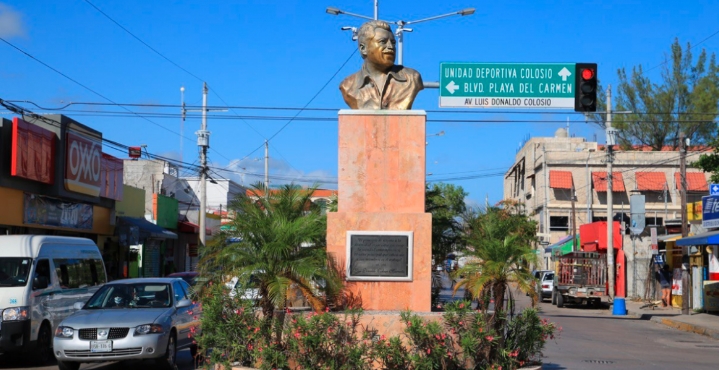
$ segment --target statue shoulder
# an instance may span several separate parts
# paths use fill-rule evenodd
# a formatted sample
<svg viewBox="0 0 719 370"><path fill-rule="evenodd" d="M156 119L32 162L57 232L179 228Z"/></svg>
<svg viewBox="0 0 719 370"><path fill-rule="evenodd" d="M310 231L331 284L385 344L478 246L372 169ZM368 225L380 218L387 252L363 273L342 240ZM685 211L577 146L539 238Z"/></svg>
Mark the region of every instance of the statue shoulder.
<svg viewBox="0 0 719 370"><path fill-rule="evenodd" d="M360 72L356 72L346 77L340 84L340 90L348 92L354 90L352 89L356 89L355 85L357 84L358 74L359 76Z"/></svg>
<svg viewBox="0 0 719 370"><path fill-rule="evenodd" d="M423 87L422 79L421 74L417 71L411 68L405 67L403 65L402 71L408 78L418 84L421 90Z"/></svg>

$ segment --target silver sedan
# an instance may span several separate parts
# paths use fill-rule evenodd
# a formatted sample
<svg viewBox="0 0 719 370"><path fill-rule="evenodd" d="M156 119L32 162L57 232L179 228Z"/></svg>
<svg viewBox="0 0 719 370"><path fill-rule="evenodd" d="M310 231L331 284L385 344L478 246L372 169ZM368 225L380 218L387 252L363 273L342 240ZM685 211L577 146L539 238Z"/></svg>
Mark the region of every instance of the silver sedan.
<svg viewBox="0 0 719 370"><path fill-rule="evenodd" d="M154 359L164 368L173 369L175 365L177 351L184 348L190 348L192 355L196 355L197 347L194 337L199 334L200 307L191 300L190 286L180 278L141 278L120 280L109 283L100 288L81 309L61 322L55 333L53 350L60 370L77 370L82 362L115 361L145 359Z"/></svg>

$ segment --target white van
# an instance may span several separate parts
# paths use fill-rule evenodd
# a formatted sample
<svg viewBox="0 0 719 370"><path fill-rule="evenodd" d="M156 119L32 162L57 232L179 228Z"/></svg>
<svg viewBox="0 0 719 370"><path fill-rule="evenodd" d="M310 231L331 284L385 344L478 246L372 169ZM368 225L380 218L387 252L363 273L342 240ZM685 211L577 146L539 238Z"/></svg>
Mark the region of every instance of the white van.
<svg viewBox="0 0 719 370"><path fill-rule="evenodd" d="M73 305L77 302L86 302L107 279L103 260L98 248L93 241L83 238L39 235L0 235L0 353L10 354L16 352L32 351L32 358L40 364L53 357L52 351L53 333L61 321L75 311Z"/></svg>

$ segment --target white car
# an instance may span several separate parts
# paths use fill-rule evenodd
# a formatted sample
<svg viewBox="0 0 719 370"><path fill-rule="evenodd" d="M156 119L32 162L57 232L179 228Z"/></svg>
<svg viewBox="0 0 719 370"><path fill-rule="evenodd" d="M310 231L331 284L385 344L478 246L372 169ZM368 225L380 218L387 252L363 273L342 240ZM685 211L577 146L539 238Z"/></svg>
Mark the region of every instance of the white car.
<svg viewBox="0 0 719 370"><path fill-rule="evenodd" d="M259 289L257 288L245 288L239 299L253 301L254 303L258 302L260 298ZM225 287L230 290L229 297L234 298L237 296L237 289L241 289L241 284L238 277L234 277L229 281L225 283ZM254 277L250 277L250 284L254 283Z"/></svg>
<svg viewBox="0 0 719 370"><path fill-rule="evenodd" d="M55 332L53 344L54 353L60 370L77 370L82 362L93 362L152 359L157 361L161 368L174 369L177 351L184 348L189 348L194 357L197 351L197 346L193 341L193 337L200 334L200 307L189 298L190 286L181 278L140 278L114 281L106 284L97 291L81 309L62 321Z"/></svg>
<svg viewBox="0 0 719 370"><path fill-rule="evenodd" d="M542 301L546 298L551 298L554 282L554 272L546 272L541 276L540 285L540 301Z"/></svg>

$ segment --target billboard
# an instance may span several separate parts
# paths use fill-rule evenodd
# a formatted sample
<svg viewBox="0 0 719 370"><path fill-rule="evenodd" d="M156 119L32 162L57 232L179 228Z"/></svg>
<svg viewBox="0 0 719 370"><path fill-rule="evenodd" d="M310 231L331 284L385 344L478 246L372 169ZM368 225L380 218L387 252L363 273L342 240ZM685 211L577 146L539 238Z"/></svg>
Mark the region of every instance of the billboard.
<svg viewBox="0 0 719 370"><path fill-rule="evenodd" d="M12 123L11 170L11 175L48 184L53 184L54 180L55 138L56 137L54 133L41 127L27 122L14 116Z"/></svg>

